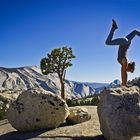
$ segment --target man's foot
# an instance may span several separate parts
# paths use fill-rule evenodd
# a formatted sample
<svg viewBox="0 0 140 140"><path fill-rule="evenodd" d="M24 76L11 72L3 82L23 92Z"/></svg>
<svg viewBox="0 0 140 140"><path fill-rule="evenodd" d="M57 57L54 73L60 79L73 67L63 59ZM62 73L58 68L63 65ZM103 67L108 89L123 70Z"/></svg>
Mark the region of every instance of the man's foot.
<svg viewBox="0 0 140 140"><path fill-rule="evenodd" d="M112 28L117 29L118 29L118 27L116 22L113 18L112 21Z"/></svg>

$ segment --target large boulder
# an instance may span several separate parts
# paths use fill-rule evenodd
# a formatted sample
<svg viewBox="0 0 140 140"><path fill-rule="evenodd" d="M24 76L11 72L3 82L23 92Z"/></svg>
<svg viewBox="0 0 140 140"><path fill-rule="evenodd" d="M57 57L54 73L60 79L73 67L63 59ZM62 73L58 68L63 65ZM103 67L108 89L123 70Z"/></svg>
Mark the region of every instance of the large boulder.
<svg viewBox="0 0 140 140"><path fill-rule="evenodd" d="M70 113L66 120L67 124L71 125L80 123L90 120L91 116L86 108L82 107L72 107L68 110L70 110Z"/></svg>
<svg viewBox="0 0 140 140"><path fill-rule="evenodd" d="M29 90L25 91L18 96L17 100L14 101L10 106L7 112L7 116L8 120L13 127L19 131L27 131L39 129L50 128L54 128L58 127L61 123L63 123L69 114L69 110L67 105L64 100L53 94L47 91L43 90L35 89L31 89L33 90Z"/></svg>
<svg viewBox="0 0 140 140"><path fill-rule="evenodd" d="M124 87L112 88L105 90L101 93L100 100L100 102L98 106L98 113L100 124L100 128L103 134L107 139L108 140L129 140L140 133L140 95L139 88L135 86L130 88Z"/></svg>

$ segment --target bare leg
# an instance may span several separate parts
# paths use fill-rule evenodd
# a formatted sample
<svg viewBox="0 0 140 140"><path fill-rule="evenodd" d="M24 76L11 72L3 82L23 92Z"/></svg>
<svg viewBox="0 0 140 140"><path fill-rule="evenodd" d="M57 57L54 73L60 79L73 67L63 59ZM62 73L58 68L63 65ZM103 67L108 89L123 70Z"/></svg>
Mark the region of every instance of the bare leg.
<svg viewBox="0 0 140 140"><path fill-rule="evenodd" d="M131 41L136 35L140 37L140 31L136 30L133 30L133 31L125 37L128 39L131 43Z"/></svg>

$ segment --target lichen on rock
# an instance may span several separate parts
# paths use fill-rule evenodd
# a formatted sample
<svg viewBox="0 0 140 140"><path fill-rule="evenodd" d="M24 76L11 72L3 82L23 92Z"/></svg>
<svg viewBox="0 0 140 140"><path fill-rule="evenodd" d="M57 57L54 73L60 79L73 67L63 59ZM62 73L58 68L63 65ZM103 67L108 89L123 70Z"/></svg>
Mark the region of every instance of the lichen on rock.
<svg viewBox="0 0 140 140"><path fill-rule="evenodd" d="M69 110L67 105L63 99L52 93L44 90L38 89L31 89L26 91L25 91L19 95L17 99L11 104L7 112L7 117L12 126L19 131L27 131L39 129L50 128L54 128L58 127L61 123L63 123L69 114Z"/></svg>
<svg viewBox="0 0 140 140"><path fill-rule="evenodd" d="M98 107L98 113L100 124L100 128L103 134L107 139L108 140L129 140L140 133L140 92L139 88L135 86L127 88L128 87L121 86L123 87L113 88L107 89L102 91L100 98L100 101Z"/></svg>

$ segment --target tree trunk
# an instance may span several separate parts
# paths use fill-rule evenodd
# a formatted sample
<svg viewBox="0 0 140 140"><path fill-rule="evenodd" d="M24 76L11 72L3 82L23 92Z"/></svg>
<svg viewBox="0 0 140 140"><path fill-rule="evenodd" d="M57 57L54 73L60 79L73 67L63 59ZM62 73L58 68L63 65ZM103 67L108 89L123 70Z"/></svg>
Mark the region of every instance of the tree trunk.
<svg viewBox="0 0 140 140"><path fill-rule="evenodd" d="M65 100L66 100L65 93L65 84L62 78L60 78L61 88L61 97Z"/></svg>

